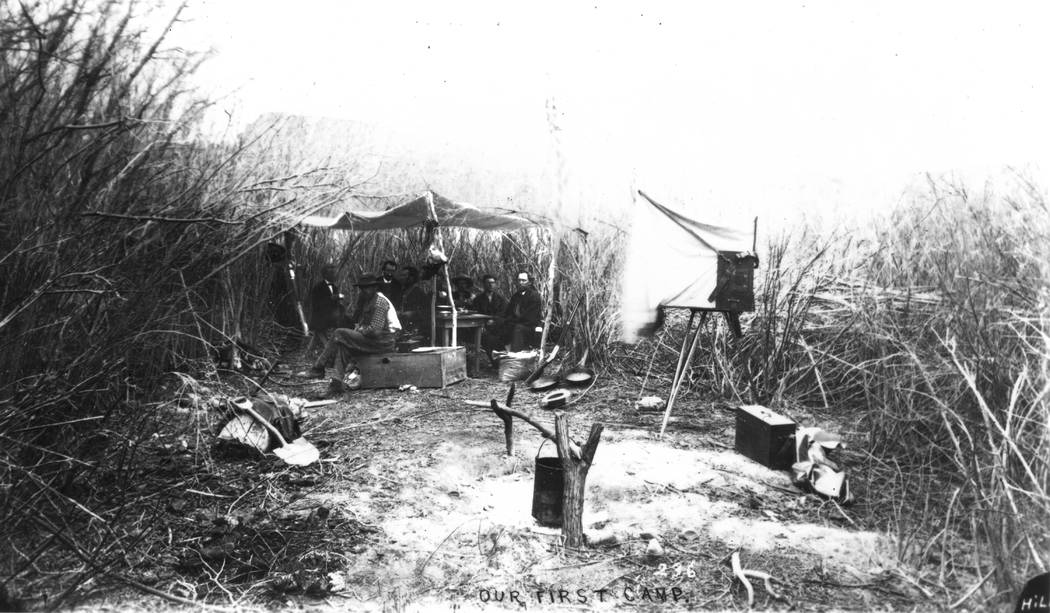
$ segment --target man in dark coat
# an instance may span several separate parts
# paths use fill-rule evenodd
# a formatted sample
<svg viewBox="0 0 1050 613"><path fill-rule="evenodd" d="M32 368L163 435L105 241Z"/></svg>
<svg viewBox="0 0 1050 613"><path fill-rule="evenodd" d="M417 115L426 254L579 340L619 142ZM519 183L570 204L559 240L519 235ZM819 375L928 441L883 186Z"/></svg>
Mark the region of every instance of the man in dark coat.
<svg viewBox="0 0 1050 613"><path fill-rule="evenodd" d="M330 339L331 333L339 324L342 313L342 306L340 289L336 284L337 267L329 264L322 267L321 272L321 281L314 285L310 292L310 312L309 327L315 339L311 341L311 348L316 342L322 346Z"/></svg>
<svg viewBox="0 0 1050 613"><path fill-rule="evenodd" d="M453 291L452 295L454 303L457 309L469 309L473 308L473 301L476 296L472 278L464 275L456 277L452 279Z"/></svg>
<svg viewBox="0 0 1050 613"><path fill-rule="evenodd" d="M482 277L483 287L483 291L474 298L473 303L474 310L482 314L496 316L501 316L506 308L507 304L507 300L496 291L497 287L497 281L494 276L486 274Z"/></svg>
<svg viewBox="0 0 1050 613"><path fill-rule="evenodd" d="M392 260L385 260L381 266L381 275L379 279L378 291L384 295L395 307L401 304L403 288L401 283L395 278L398 268L397 263Z"/></svg>
<svg viewBox="0 0 1050 613"><path fill-rule="evenodd" d="M523 271L518 273L516 280L517 290L512 296L503 314L506 324L504 342L509 344L509 351L520 351L535 347L538 343L536 328L541 325L542 317L542 301L538 292L532 285L529 274Z"/></svg>
<svg viewBox="0 0 1050 613"><path fill-rule="evenodd" d="M494 276L487 274L482 277L483 291L474 298L473 305L475 310L482 314L491 316L495 319L482 330L482 347L487 353L491 363L492 359L492 351L503 349L503 314L507 306L507 300L496 291L497 281Z"/></svg>
<svg viewBox="0 0 1050 613"><path fill-rule="evenodd" d="M430 323L430 297L418 283L420 274L418 268L411 266L404 266L399 273L399 281L402 286L402 299L399 305L395 304L400 319L405 329L429 337Z"/></svg>

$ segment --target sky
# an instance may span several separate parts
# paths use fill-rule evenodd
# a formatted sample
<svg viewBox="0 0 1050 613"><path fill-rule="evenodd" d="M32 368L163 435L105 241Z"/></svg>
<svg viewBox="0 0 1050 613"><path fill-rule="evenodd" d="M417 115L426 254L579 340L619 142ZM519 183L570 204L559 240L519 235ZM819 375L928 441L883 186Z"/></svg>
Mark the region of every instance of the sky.
<svg viewBox="0 0 1050 613"><path fill-rule="evenodd" d="M922 173L951 174L973 182L1010 165L1040 176L1050 165L1050 93L1048 9L1037 3L898 2L539 2L521 3L190 0L185 21L171 34L173 44L215 53L198 76L202 90L224 98L218 108L243 124L268 111L361 120L395 128L475 155L480 163L512 168L545 162L557 166L564 194L599 184L624 197L639 186L655 198L702 215L858 214L892 205Z"/></svg>

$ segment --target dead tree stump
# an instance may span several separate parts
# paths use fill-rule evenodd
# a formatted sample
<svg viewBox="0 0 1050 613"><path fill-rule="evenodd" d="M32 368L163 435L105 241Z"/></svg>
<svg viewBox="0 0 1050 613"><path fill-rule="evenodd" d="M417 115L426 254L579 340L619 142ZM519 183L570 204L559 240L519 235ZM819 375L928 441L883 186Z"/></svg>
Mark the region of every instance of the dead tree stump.
<svg viewBox="0 0 1050 613"><path fill-rule="evenodd" d="M569 418L565 413L557 412L555 419L555 435L564 475L563 496L563 520L562 531L565 547L580 548L584 543L582 519L585 493L586 478L604 427L600 422L592 424L588 439L581 449L579 457L574 457L571 449L569 433Z"/></svg>
<svg viewBox="0 0 1050 613"><path fill-rule="evenodd" d="M592 424L588 439L582 447L569 436L569 416L559 411L555 413L555 427L553 431L526 413L510 408L514 390L512 386L505 405L492 398L488 404L491 409L503 422L508 455L513 455L513 418L516 417L535 427L544 437L555 441L561 461L564 479L562 506L562 530L565 546L579 549L584 543L582 520L586 480L604 426L600 423ZM486 403L479 403L482 407Z"/></svg>

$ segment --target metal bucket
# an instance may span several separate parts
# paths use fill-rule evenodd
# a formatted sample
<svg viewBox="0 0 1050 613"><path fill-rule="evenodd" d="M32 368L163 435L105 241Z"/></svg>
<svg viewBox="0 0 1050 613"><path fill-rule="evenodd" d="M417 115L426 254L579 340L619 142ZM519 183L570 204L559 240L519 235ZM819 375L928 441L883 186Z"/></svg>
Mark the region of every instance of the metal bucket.
<svg viewBox="0 0 1050 613"><path fill-rule="evenodd" d="M546 442L546 438L538 450L535 460L535 468L534 491L532 506L532 515L540 525L551 527L562 527L562 521L564 474L560 457L539 457L539 453Z"/></svg>

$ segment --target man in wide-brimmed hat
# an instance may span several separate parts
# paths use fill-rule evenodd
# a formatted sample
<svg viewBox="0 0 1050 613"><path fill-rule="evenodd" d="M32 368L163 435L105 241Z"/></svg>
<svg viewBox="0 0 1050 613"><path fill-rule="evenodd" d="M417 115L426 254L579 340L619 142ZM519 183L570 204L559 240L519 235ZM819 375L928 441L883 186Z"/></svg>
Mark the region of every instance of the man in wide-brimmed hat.
<svg viewBox="0 0 1050 613"><path fill-rule="evenodd" d="M395 310L390 301L378 291L379 281L375 275L363 274L355 284L361 293L363 305L360 318L354 328L340 328L336 329L321 355L307 374L312 377L322 378L325 374L325 368L330 365L335 369L329 389L330 395L345 392L344 377L348 371L352 372L356 367L355 357L359 355L394 352L397 332L402 328Z"/></svg>

